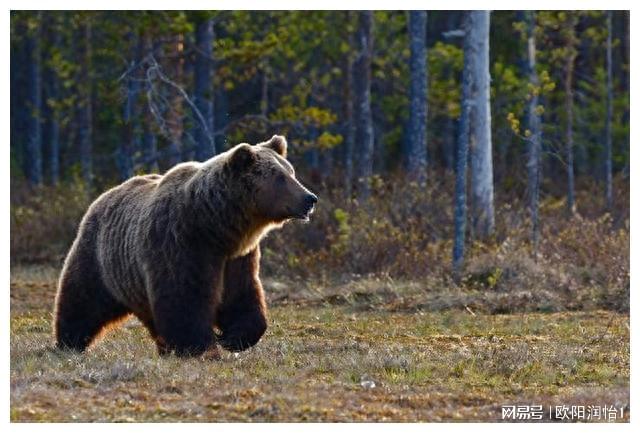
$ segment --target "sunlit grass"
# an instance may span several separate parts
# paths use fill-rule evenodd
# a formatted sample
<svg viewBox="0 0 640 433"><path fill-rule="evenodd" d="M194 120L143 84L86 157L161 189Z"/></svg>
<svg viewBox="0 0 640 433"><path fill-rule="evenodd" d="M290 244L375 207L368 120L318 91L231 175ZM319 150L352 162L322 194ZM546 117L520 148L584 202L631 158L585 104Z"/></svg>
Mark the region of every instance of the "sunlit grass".
<svg viewBox="0 0 640 433"><path fill-rule="evenodd" d="M325 303L274 305L270 312L270 328L258 346L237 356L225 352L220 362L159 357L145 329L134 319L107 335L83 355L52 349L50 321L55 284L48 281L54 273L21 269L13 273L11 331L11 420L16 421L167 421L190 420L194 421L417 420L499 419L501 405L517 402L535 402L539 404L629 404L629 316L607 311L508 314L502 315L472 314L464 309L436 311L395 311L356 304L334 305Z"/></svg>

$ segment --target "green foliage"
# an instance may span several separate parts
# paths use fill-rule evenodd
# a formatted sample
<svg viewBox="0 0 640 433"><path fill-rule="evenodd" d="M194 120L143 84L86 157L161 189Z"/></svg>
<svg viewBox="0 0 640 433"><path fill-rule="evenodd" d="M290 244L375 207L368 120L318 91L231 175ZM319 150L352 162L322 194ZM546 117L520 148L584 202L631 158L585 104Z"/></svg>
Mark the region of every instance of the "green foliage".
<svg viewBox="0 0 640 433"><path fill-rule="evenodd" d="M348 247L349 241L350 243L351 228L349 224L349 214L345 211L340 208L336 208L334 211L334 217L338 224L337 235L336 241L332 243L331 248L334 253L338 254L342 254Z"/></svg>
<svg viewBox="0 0 640 433"><path fill-rule="evenodd" d="M429 93L428 97L429 107L429 112L434 118L438 119L444 116L452 118L457 118L460 113L460 94L459 77L461 76L463 65L463 53L461 49L455 45L445 43L438 41L428 50L429 80Z"/></svg>
<svg viewBox="0 0 640 433"><path fill-rule="evenodd" d="M146 39L154 46L154 56L169 78L190 93L193 86L194 28L203 19L215 19L213 84L224 100L213 104L225 112L217 113L216 128L225 127L226 144L276 132L287 133L303 150L318 149L325 153L344 144L346 63L356 57L354 38L356 12L338 11L89 11L42 12L16 11L11 13L11 49L18 49L24 36L44 26L61 39L57 45L47 38L42 40L44 65L53 71L62 87L59 97L45 99L59 119L63 144L62 172L66 173L77 161L77 110L89 90L93 98L93 143L96 177L115 178L115 155L126 124L122 121L127 79L120 79L136 56L137 40ZM602 102L602 68L606 28L602 11L542 11L537 13L538 69L540 84L533 87L524 77L521 63L525 53L525 24L517 11L500 11L492 14L491 51L492 126L498 152L509 160L517 160L521 147L512 145L512 130L526 136L512 120L522 121L526 102L534 93L542 97L537 111L543 115L545 148L561 147L556 137L566 120L562 103L564 90L561 85L566 58L581 53L578 59L575 89L585 92L576 109L577 123L584 122L587 128L577 128L576 146L583 146L589 163L578 163L583 171L596 164L601 138L596 115ZM375 11L374 46L372 77L372 107L382 170L395 168L402 157L408 111L409 56L406 11ZM449 146L456 129L452 121L459 116L460 84L463 58L460 39L441 37L439 21L445 19L453 27L459 19L459 12L431 12L428 29L428 143L430 155L437 156L443 146ZM160 149L179 138L189 145L194 123L188 104L171 94L162 102L176 111L164 121L171 134L158 128L157 119L149 115L144 121L157 138ZM622 91L624 77L616 77L614 109L614 170L619 170L628 164L628 93ZM89 80L80 77L81 26L89 23L92 29ZM138 114L147 111L146 88L137 93ZM241 121L244 115L265 114L261 121ZM142 127L138 121L133 132L139 142ZM135 80L143 79L139 71L134 71ZM613 47L620 47L619 38L614 38ZM629 72L625 63L620 69Z"/></svg>
<svg viewBox="0 0 640 433"><path fill-rule="evenodd" d="M405 123L408 118L409 72L409 39L407 33L407 24L408 16L406 11L374 11L374 42L375 50L372 62L372 88L377 90L372 92L371 96L374 109L374 123L383 133L381 140L385 146L384 155L390 153L397 158L383 158L386 163L386 168L393 168L399 159L402 139L404 135Z"/></svg>
<svg viewBox="0 0 640 433"><path fill-rule="evenodd" d="M505 118L509 128L514 134L526 138L532 133L521 127L526 113L526 104L534 95L541 98L535 112L543 117L543 142L553 152L562 147L562 142L554 138L562 135L566 118L564 85L560 85L566 78L566 63L568 56L576 56L579 43L587 47L584 61L590 63L591 73L574 72L575 123L574 130L578 173L587 173L590 168L601 164L604 147L604 130L606 90L606 76L604 68L604 59L606 36L603 13L595 11L538 11L536 15L537 68L539 83L535 85L524 78L518 78L518 74L513 65L504 65L498 62L493 65L492 97L498 100L506 95L511 95L511 102L504 107L497 102L496 123ZM614 114L613 129L614 143L627 143L628 125L621 119L628 111L628 93L615 90L614 95ZM613 161L618 170L628 164L628 152L614 151ZM526 38L526 26L524 21L515 21L513 27L524 45ZM621 89L620 82L614 82L614 88ZM579 31L578 23L583 30Z"/></svg>

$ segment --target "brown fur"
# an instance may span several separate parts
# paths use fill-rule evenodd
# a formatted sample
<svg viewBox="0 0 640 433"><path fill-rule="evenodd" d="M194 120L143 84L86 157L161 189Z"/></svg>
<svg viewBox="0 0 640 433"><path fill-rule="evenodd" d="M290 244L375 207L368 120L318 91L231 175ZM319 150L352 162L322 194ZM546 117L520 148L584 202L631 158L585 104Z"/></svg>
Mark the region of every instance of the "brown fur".
<svg viewBox="0 0 640 433"><path fill-rule="evenodd" d="M54 327L57 345L83 351L104 328L130 314L136 315L148 329L161 353L175 352L180 355L196 355L216 352L217 341L228 350L239 351L255 345L266 330L267 324L265 299L259 277L260 241L268 232L293 218L307 218L317 198L297 181L291 164L285 159L287 146L284 137L276 136L255 146L241 144L203 163L192 162L179 164L163 175L137 176L104 193L90 206L81 223L77 236L65 261L56 297Z"/></svg>

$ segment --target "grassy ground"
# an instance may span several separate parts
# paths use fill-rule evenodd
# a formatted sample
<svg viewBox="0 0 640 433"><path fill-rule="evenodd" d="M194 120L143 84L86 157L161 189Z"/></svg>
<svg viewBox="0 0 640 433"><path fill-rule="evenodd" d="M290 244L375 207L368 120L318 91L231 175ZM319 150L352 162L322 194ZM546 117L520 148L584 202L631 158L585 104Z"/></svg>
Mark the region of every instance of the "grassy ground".
<svg viewBox="0 0 640 433"><path fill-rule="evenodd" d="M629 315L603 311L548 313L484 314L449 303L454 307L433 311L416 307L413 298L394 293L395 302L387 304L372 301L376 296L321 297L311 302L283 295L282 290L271 291L270 329L256 348L236 356L224 352L221 362L159 358L145 330L133 319L107 335L85 354L79 355L52 349L50 322L57 273L53 267L14 267L11 272L11 421L410 421L499 420L503 404L543 404L547 412L550 405L611 405L624 408L625 420L629 417Z"/></svg>

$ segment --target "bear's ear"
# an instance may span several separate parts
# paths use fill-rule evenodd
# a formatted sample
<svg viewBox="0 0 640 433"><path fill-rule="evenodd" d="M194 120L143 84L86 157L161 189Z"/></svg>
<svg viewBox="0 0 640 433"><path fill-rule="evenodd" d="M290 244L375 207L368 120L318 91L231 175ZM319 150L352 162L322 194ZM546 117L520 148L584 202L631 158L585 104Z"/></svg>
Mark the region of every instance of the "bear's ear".
<svg viewBox="0 0 640 433"><path fill-rule="evenodd" d="M259 144L259 146L270 148L283 157L286 158L287 154L287 142L285 137L280 135L274 135L271 139L265 142Z"/></svg>
<svg viewBox="0 0 640 433"><path fill-rule="evenodd" d="M257 157L251 145L243 143L238 145L233 149L229 158L229 165L236 171L240 171L245 170L248 168L256 161Z"/></svg>

